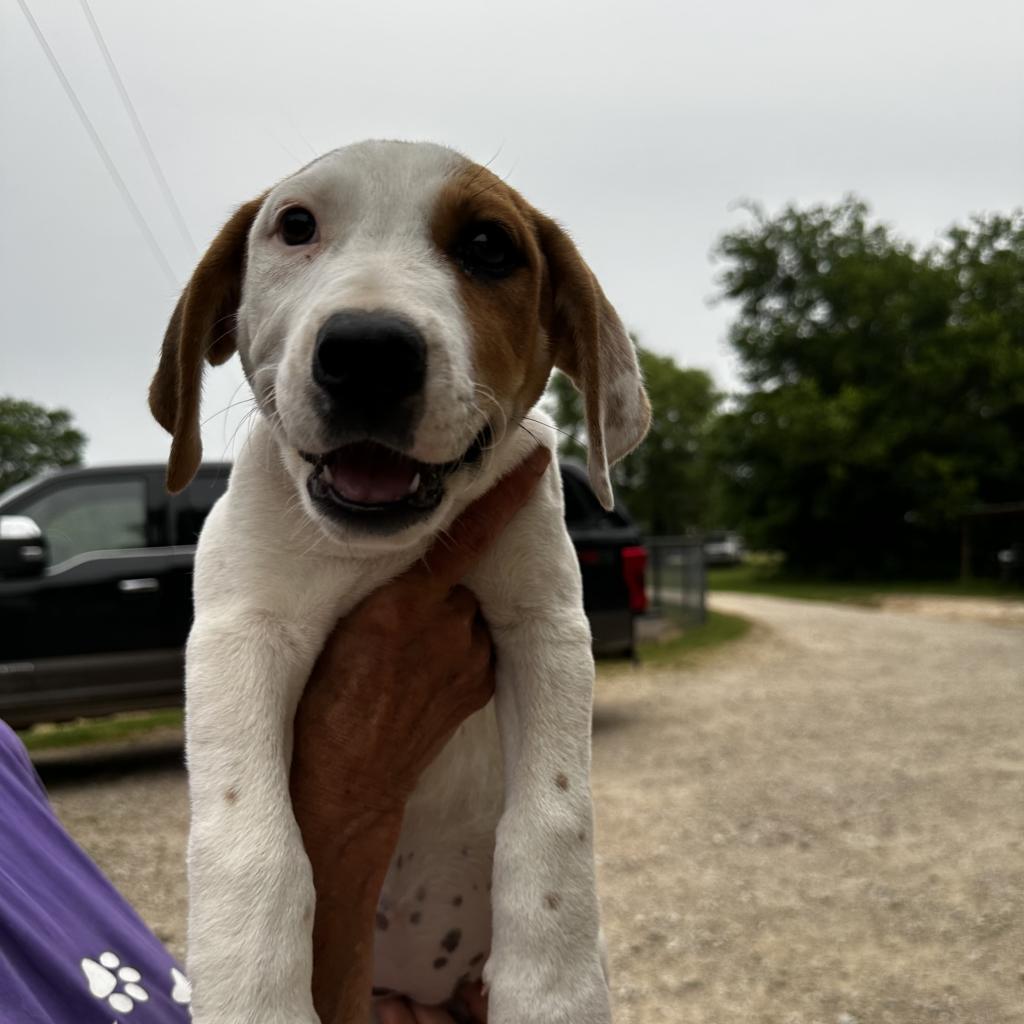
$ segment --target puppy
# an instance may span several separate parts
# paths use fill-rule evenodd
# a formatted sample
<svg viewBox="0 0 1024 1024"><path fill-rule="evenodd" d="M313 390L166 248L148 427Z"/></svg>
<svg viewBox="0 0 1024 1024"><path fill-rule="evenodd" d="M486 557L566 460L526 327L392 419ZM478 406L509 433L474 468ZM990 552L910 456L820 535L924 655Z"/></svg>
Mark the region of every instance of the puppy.
<svg viewBox="0 0 1024 1024"><path fill-rule="evenodd" d="M313 1024L317 1019L311 1000L313 883L288 795L293 712L323 642L338 617L421 557L431 538L538 443L556 447L551 424L534 410L554 366L568 374L584 396L591 484L605 508L612 505L608 466L643 439L650 412L632 345L621 322L567 234L488 170L439 145L372 141L330 152L236 211L201 259L170 320L150 395L152 413L173 436L167 479L173 493L187 486L201 460L199 405L204 362L220 364L237 351L261 414L201 535L195 565L195 622L187 645L187 751L191 788L189 962L196 1024ZM531 500L465 581L480 601L499 652L495 701L464 724L423 777L407 808L400 841L380 898L373 983L426 1004L445 1003L461 980L484 977L495 1024L601 1024L611 1019L600 946L589 775L593 663L577 562L564 525L559 474L554 462Z"/></svg>

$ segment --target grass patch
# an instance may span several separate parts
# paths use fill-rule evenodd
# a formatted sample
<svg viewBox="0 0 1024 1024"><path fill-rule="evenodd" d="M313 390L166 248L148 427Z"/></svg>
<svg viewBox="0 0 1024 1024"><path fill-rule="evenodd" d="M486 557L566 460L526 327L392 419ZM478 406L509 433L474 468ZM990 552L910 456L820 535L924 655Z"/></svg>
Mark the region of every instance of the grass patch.
<svg viewBox="0 0 1024 1024"><path fill-rule="evenodd" d="M888 581L836 582L787 576L776 563L752 561L735 567L709 569L707 573L709 590L741 592L793 598L857 604L865 606L877 606L883 597L901 594L961 597L983 597L1024 600L1024 590L990 580L952 581Z"/></svg>
<svg viewBox="0 0 1024 1024"><path fill-rule="evenodd" d="M132 713L93 719L80 719L72 722L52 724L38 724L20 732L19 736L27 749L31 752L118 741L143 735L157 729L182 726L183 713L180 707L148 712Z"/></svg>
<svg viewBox="0 0 1024 1024"><path fill-rule="evenodd" d="M683 660L689 656L739 639L749 631L751 624L749 620L740 616L720 612L710 611L704 625L689 628L678 635L662 641L641 643L638 647L639 660L644 664L662 664Z"/></svg>

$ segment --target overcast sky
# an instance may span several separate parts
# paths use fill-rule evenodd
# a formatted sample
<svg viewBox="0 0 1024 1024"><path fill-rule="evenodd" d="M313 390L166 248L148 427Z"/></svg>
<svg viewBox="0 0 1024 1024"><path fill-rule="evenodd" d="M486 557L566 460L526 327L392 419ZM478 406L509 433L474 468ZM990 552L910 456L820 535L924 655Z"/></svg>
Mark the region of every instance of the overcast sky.
<svg viewBox="0 0 1024 1024"><path fill-rule="evenodd" d="M743 220L734 203L745 196L775 208L787 201L835 200L855 190L899 230L923 242L973 211L1010 208L1024 202L1024 7L1022 0L806 0L713 0L698 2L516 0L516 4L430 0L352 2L292 0L91 0L92 8L197 244L204 247L230 209L321 152L369 136L445 142L493 168L570 229L626 322L653 348L711 372L724 389L737 383L723 339L730 309L709 304L717 275L708 255L720 233ZM27 0L165 252L175 281L163 272L113 185L15 1L0 5L0 183L4 225L0 243L0 393L70 408L89 437L88 462L166 458L167 439L149 417L144 398L166 319L195 259L167 212L77 0ZM240 407L222 414L243 378L236 361L207 375L206 457L230 457Z"/></svg>

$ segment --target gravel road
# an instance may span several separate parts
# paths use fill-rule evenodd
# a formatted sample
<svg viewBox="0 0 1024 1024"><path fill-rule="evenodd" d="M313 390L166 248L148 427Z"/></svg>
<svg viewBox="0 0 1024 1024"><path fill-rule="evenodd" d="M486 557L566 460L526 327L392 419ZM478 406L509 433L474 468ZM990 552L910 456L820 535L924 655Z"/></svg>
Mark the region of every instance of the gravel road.
<svg viewBox="0 0 1024 1024"><path fill-rule="evenodd" d="M598 814L599 870L618 1024L1020 1024L1024 1019L1024 631L1014 619L932 614L911 604L881 611L742 595L720 595L714 606L750 617L757 625L745 639L679 667L601 672L595 718L594 783ZM186 803L178 740L170 734L125 757L51 763L42 769L64 822L175 952L183 949L183 857Z"/></svg>

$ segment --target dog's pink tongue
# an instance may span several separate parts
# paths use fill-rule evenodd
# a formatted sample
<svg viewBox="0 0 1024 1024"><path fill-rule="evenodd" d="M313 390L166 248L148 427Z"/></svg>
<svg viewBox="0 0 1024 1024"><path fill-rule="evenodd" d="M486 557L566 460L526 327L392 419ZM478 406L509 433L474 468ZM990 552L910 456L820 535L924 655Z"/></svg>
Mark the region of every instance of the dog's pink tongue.
<svg viewBox="0 0 1024 1024"><path fill-rule="evenodd" d="M367 443L346 446L333 454L328 464L332 487L346 500L366 504L383 504L399 501L409 493L418 470L416 462L379 445Z"/></svg>

